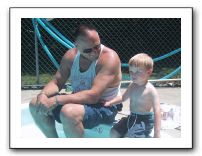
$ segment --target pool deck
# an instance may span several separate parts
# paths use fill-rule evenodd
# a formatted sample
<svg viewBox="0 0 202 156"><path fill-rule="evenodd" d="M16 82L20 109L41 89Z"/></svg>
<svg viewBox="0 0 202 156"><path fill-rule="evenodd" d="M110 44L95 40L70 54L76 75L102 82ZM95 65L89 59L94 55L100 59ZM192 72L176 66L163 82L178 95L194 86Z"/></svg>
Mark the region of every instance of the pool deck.
<svg viewBox="0 0 202 156"><path fill-rule="evenodd" d="M157 90L159 94L160 98L160 103L170 104L176 106L181 106L181 89L180 87L176 88L171 87L167 87L161 88L163 87L157 87ZM41 90L22 90L21 93L21 102L22 104L26 104L29 103L32 98L33 97L37 95ZM126 100L128 101L124 102L123 108L121 112L120 111L116 117L117 121L118 120L124 116L125 116L130 113L129 108L129 100ZM180 137L181 133L181 130L179 129L165 129L167 130L162 130L164 131L173 137L177 137L176 138ZM126 89L127 88L121 88L121 92L123 93ZM64 90L61 91L64 92Z"/></svg>

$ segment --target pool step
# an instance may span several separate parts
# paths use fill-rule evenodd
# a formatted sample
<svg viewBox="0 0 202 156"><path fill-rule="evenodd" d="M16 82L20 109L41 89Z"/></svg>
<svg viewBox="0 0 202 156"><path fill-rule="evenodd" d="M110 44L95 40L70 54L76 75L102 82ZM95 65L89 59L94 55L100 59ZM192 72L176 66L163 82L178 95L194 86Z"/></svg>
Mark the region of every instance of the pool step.
<svg viewBox="0 0 202 156"><path fill-rule="evenodd" d="M22 116L21 120L22 134L25 138L26 137L30 135L31 137L35 136L42 137L43 135L36 125L35 124L33 119L30 113L28 108L23 108L21 112L21 116ZM112 126L112 125L101 124L91 129L85 129L84 136L86 138L106 138L110 137L109 133ZM56 129L58 134L60 138L66 138L64 133L62 124L56 122ZM31 131L31 135L30 133Z"/></svg>
<svg viewBox="0 0 202 156"><path fill-rule="evenodd" d="M109 138L110 136L110 130L112 126L112 123L111 125L101 124L91 129L85 129L84 134L84 138ZM56 126L57 132L60 138L66 138L65 134L64 133L62 124L60 124L56 122Z"/></svg>

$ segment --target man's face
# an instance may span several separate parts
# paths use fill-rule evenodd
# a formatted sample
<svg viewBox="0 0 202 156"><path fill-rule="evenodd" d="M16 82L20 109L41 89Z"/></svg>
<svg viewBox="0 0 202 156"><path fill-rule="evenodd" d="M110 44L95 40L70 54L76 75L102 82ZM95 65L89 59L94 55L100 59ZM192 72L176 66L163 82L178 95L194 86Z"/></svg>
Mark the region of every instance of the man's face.
<svg viewBox="0 0 202 156"><path fill-rule="evenodd" d="M80 52L82 56L83 56L87 59L92 61L96 59L97 59L98 55L99 56L101 49L101 45L99 37L97 40L96 38L94 39L89 38L85 37L78 37L77 41L76 42L76 46L77 48Z"/></svg>

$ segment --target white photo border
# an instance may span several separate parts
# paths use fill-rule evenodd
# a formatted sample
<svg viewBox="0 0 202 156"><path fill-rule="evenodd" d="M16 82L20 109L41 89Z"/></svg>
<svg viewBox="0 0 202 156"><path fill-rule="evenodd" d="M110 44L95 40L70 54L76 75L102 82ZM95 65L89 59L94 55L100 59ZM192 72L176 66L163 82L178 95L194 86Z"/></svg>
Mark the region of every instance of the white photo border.
<svg viewBox="0 0 202 156"><path fill-rule="evenodd" d="M10 65L10 103L9 107L10 122L9 133L10 140L9 144L10 148L193 148L193 115L192 84L192 75L192 28L193 8L189 7L177 8L146 8L124 7L85 7L57 8L19 8L14 7L9 9L9 13L10 23L9 21L10 35L9 43L10 49L10 59L9 57ZM181 138L155 138L149 139L141 138L143 139L120 138L115 139L109 138L70 138L66 139L62 138L53 139L47 138L42 138L41 140L34 138L25 139L20 137L21 131L21 55L21 18L181 18Z"/></svg>

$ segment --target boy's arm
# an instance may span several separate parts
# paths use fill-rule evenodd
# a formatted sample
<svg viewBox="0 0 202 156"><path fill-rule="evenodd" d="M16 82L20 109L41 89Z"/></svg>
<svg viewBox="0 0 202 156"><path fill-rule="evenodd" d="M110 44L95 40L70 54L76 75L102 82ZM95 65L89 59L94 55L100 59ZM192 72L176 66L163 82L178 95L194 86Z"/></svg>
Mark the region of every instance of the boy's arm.
<svg viewBox="0 0 202 156"><path fill-rule="evenodd" d="M104 101L104 106L108 107L107 106L117 105L115 104L120 104L122 101L122 95L118 96L116 96L116 97L109 101Z"/></svg>
<svg viewBox="0 0 202 156"><path fill-rule="evenodd" d="M130 97L131 93L132 83L131 83L123 94L123 95L118 96L109 101L106 101L104 104L104 106L112 106L113 105L120 104L120 103L125 101Z"/></svg>
<svg viewBox="0 0 202 156"><path fill-rule="evenodd" d="M160 136L161 120L160 105L159 96L156 90L154 90L152 96L153 105L154 115L154 138L159 138Z"/></svg>

